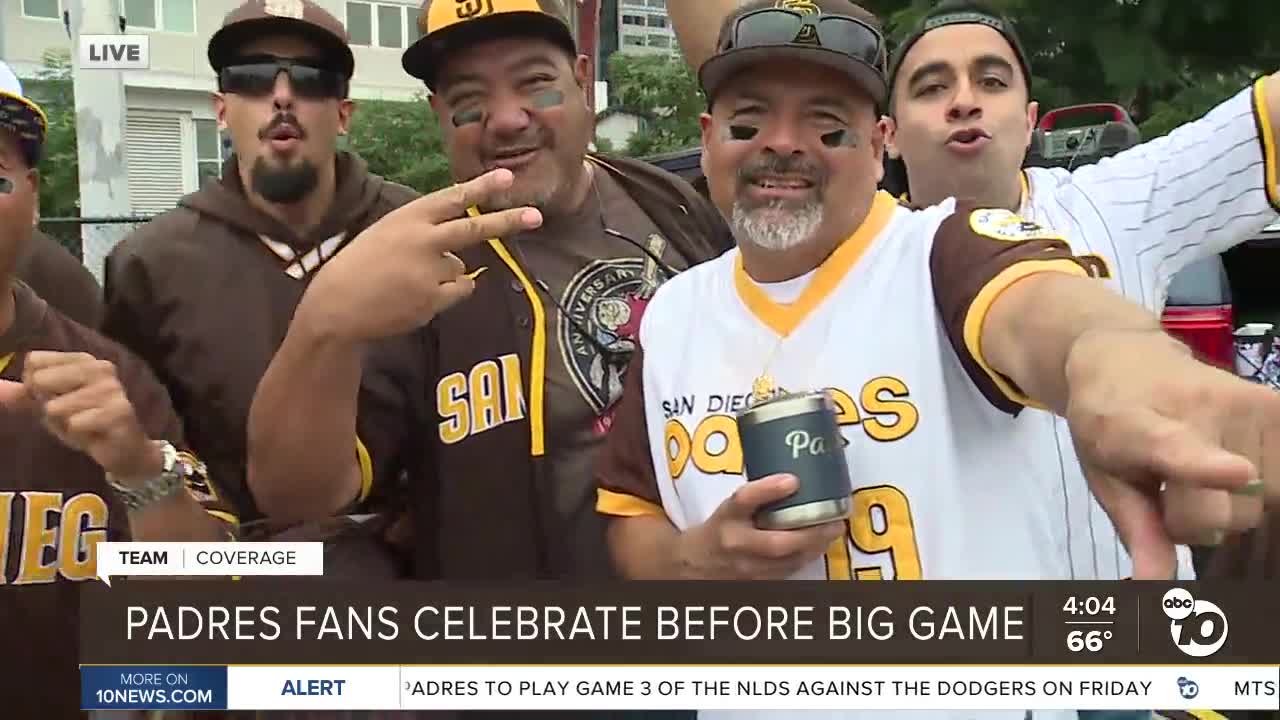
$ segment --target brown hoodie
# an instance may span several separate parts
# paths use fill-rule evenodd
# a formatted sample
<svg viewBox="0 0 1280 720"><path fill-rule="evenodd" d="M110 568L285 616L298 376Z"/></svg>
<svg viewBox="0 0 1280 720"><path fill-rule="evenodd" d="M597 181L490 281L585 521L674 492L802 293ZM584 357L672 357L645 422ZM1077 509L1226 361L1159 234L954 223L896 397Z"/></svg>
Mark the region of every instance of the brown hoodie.
<svg viewBox="0 0 1280 720"><path fill-rule="evenodd" d="M307 282L322 263L378 218L418 196L414 190L369 173L364 162L351 154L338 153L336 194L328 215L305 237L248 204L234 157L224 165L222 178L181 199L177 208L158 217L128 236L108 257L104 279L106 306L104 332L146 359L169 390L190 442L207 463L213 491L238 508L241 525L262 519L246 486L246 425L254 390L283 338ZM373 369L360 403L401 403L404 382L393 353ZM372 451L382 440L362 438Z"/></svg>

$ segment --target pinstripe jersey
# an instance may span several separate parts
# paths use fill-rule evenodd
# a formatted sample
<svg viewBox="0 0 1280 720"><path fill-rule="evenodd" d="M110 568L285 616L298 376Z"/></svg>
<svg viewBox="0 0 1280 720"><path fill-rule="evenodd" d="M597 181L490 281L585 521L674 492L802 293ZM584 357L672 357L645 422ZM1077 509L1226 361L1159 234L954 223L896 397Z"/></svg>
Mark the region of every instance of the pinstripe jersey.
<svg viewBox="0 0 1280 720"><path fill-rule="evenodd" d="M1170 281L1181 269L1256 236L1280 214L1280 188L1277 184L1276 118L1268 118L1262 92L1264 79L1221 104L1202 118L1161 137L1074 171L1058 168L1029 168L1025 172L1027 182L1020 216L1065 235L1078 255L1093 254L1107 260L1112 288L1158 313L1163 310ZM1070 534L1065 549L1074 579L1115 579L1129 576L1132 565L1110 522L1087 488L1065 421L1042 412L1028 410L1021 421L1054 424L1062 478L1059 496ZM1189 552L1183 547L1181 577L1191 576Z"/></svg>

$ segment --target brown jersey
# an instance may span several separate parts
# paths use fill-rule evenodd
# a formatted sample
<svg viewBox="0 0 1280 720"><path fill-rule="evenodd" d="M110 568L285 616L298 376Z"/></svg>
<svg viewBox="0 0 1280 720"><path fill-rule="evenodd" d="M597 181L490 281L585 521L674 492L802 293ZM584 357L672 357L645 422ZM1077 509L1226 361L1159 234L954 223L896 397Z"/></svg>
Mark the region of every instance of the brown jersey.
<svg viewBox="0 0 1280 720"><path fill-rule="evenodd" d="M394 208L416 197L415 191L370 174L361 159L341 152L336 159L337 188L329 214L303 236L248 203L234 157L223 169L222 179L181 200L177 208L148 223L123 241L108 258L105 277L106 307L105 331L145 359L168 388L192 446L205 461L219 493L239 509L242 532L254 538L253 522L262 518L246 486L246 425L255 389L284 337L300 297L317 269L360 232ZM392 340L374 346L375 355L387 347L388 358L374 358L366 365L367 388L361 398L361 409L390 401L384 412L398 417L404 387L420 374L397 348L410 340ZM362 438L366 450L386 445L386 438ZM366 486L395 488L395 473L387 477ZM387 430L401 433L403 423Z"/></svg>
<svg viewBox="0 0 1280 720"><path fill-rule="evenodd" d="M79 706L78 643L78 584L96 579L96 543L103 541L130 540L127 512L107 486L103 470L89 456L68 448L49 433L33 411L0 407L0 561L0 633L14 654L0 681L6 699L6 718L75 718ZM0 338L0 379L20 380L26 353L35 350L84 352L116 364L118 376L144 428L151 437L182 445L180 424L164 389L142 362L115 343L58 313L25 285L15 284L17 311L14 324ZM227 509L210 502L206 507L215 514Z"/></svg>

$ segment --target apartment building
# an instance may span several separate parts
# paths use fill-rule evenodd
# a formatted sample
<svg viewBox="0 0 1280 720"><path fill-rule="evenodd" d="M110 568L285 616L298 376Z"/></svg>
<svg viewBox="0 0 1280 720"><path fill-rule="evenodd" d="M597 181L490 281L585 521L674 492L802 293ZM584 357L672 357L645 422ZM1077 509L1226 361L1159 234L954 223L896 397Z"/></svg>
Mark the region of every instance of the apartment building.
<svg viewBox="0 0 1280 720"><path fill-rule="evenodd" d="M121 0L127 23L126 32L150 35L151 70L125 73L127 112L127 151L131 200L135 214L150 215L169 210L183 194L197 189L202 177L216 174L230 146L216 127L210 97L216 83L206 57L207 42L226 14L244 0ZM418 37L416 20L422 0L316 0L345 23L352 40L357 65L351 92L355 99L408 100L425 89L404 72L400 65L401 51ZM52 48L72 49L69 36L62 20L63 0L0 0L0 54L23 79L37 78L45 50Z"/></svg>

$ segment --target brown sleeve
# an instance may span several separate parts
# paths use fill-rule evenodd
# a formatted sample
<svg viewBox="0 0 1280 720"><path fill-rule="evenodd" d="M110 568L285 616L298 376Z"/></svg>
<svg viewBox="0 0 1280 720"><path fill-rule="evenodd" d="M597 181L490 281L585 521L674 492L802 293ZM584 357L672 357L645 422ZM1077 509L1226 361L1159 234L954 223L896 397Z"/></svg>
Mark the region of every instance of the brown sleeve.
<svg viewBox="0 0 1280 720"><path fill-rule="evenodd" d="M1016 415L1022 407L1043 407L1028 398L1013 382L990 367L981 354L982 323L999 294L1022 278L1041 272L1054 272L1091 276L1092 264L1075 257L1065 238L1005 210L981 208L961 203L937 230L931 252L930 265L935 302L952 346L966 372L986 398L997 408Z"/></svg>
<svg viewBox="0 0 1280 720"><path fill-rule="evenodd" d="M416 435L433 426L426 410L428 380L433 374L434 358L430 331L424 329L414 333L380 340L370 344L365 356L358 399L356 426L356 451L361 473L361 491L351 512L363 512L401 504L406 490L402 483L405 473L416 474L413 469L419 467L420 443Z"/></svg>
<svg viewBox="0 0 1280 720"><path fill-rule="evenodd" d="M643 381L643 347L638 347L628 365L622 394L603 450L596 462L595 475L597 483L597 512L605 515L627 517L646 515L665 516L654 470L647 427Z"/></svg>
<svg viewBox="0 0 1280 720"><path fill-rule="evenodd" d="M16 275L30 287L52 307L67 317L87 327L98 328L103 314L102 290L97 281L84 265L56 240L37 230L33 235L27 251L19 262Z"/></svg>

